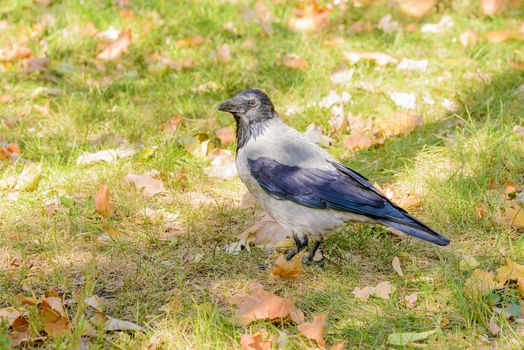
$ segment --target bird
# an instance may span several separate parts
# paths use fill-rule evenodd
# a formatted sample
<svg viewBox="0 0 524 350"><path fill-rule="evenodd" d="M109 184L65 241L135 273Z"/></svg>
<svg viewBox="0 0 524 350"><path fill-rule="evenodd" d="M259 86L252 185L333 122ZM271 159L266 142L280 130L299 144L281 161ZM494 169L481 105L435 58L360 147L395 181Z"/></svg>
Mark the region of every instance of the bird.
<svg viewBox="0 0 524 350"><path fill-rule="evenodd" d="M235 161L239 177L264 211L286 229L293 238L295 245L285 256L288 261L313 242L313 247L303 259L304 263L311 263L326 234L341 226L351 222L382 225L397 233L404 233L441 246L447 246L451 241L391 201L361 174L343 165L325 150L307 139L305 135L286 124L276 112L273 104L267 94L257 89L249 89L240 92L219 104L218 110L232 114L236 123L236 138L237 144Z"/></svg>

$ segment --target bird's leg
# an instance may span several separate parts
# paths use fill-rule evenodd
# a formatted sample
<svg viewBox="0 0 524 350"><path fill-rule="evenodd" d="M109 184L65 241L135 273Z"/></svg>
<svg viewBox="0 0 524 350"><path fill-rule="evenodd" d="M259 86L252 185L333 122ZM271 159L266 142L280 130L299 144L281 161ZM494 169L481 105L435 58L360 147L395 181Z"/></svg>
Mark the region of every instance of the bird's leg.
<svg viewBox="0 0 524 350"><path fill-rule="evenodd" d="M312 248L307 256L303 258L302 262L307 265L308 264L310 264L313 260L316 253L319 247L323 241L322 239L317 239L319 240L315 240Z"/></svg>
<svg viewBox="0 0 524 350"><path fill-rule="evenodd" d="M289 252L286 256L286 260L288 261L292 259L295 255L305 248L308 244L308 239L307 235L303 235L299 236L300 235L293 234L293 238L295 242L295 248Z"/></svg>

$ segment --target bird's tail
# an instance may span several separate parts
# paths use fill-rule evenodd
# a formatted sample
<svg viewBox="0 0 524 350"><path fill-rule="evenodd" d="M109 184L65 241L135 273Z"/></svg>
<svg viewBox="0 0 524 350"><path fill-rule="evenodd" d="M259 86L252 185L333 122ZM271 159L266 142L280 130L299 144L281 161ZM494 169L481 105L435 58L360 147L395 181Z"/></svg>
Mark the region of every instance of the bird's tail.
<svg viewBox="0 0 524 350"><path fill-rule="evenodd" d="M420 221L408 214L405 214L404 220L390 220L386 219L378 220L380 223L384 225L404 233L429 242L434 243L441 246L445 246L449 244L450 240L446 237L438 233Z"/></svg>

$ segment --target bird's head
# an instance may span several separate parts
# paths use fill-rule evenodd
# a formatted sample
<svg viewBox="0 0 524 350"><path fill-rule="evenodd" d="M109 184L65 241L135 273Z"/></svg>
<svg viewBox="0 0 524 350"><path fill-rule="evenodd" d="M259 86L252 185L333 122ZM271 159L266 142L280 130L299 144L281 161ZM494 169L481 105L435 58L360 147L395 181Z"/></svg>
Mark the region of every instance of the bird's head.
<svg viewBox="0 0 524 350"><path fill-rule="evenodd" d="M230 99L225 101L218 105L218 110L231 113L235 118L236 122L248 125L270 119L274 117L274 107L268 96L263 92L257 89L248 89L250 90L245 90L237 94Z"/></svg>

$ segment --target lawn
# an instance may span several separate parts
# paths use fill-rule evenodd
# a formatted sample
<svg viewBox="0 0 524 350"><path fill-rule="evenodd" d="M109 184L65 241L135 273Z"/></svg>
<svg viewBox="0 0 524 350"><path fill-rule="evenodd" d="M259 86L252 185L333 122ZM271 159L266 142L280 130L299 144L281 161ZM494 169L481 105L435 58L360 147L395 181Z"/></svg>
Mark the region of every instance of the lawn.
<svg viewBox="0 0 524 350"><path fill-rule="evenodd" d="M319 2L328 9L327 22L317 23L313 33L290 31L289 18L296 18L296 2L269 0L264 10L247 1L83 0L2 0L0 6L0 146L4 148L0 163L0 308L14 307L21 312L28 339L20 347L63 349L241 349L240 336L259 332L278 349L318 348L290 322L255 321L246 325L237 321L231 298L250 291L250 284L257 281L267 290L292 301L310 322L315 315L326 314L325 339L327 348L344 340L346 349L381 349L415 347L434 349L522 349L524 345L524 303L514 282L472 294L467 292L475 266L481 271L497 271L508 259L524 264L524 237L508 214L524 200L524 137L517 125L524 126L524 3L511 0L503 12L494 16L483 15L477 1L442 1L421 19L405 16L387 1L352 1ZM380 227L348 225L332 233L323 246L323 259L291 279L269 276L278 252L255 247L232 254L224 248L239 239L235 237L260 219L260 211L244 196L246 190L237 176L212 176L213 164L207 155L224 149L235 153L235 142L223 144L214 131L235 125L232 116L215 110L218 103L249 87L266 91L284 121L302 132L313 122L333 138L326 150L380 186L416 198L408 210L452 240L448 247L439 247L407 237L396 237ZM365 147L348 147L348 129L332 131L332 107L322 103L331 91L352 96L339 106L355 120L371 122L376 130L406 115L411 124L395 132L384 132ZM63 303L67 331L60 336L49 330L42 303L27 306L45 294ZM148 175L163 182L164 189L158 195L146 196L125 179L128 174ZM388 300L373 296L364 301L353 293L357 287L374 286L386 280L395 288ZM78 158L100 151L125 148L137 154L82 165ZM133 331L105 331L103 322L92 321L101 313L142 327ZM427 338L405 345L387 344L390 333L436 331ZM382 52L395 61L384 65L371 61L350 62L347 52ZM112 206L97 210L93 196L106 184ZM0 349L10 348L13 325L0 322ZM41 167L41 178L23 185L22 169L37 171ZM85 299L96 295L106 300L98 311ZM123 52L103 50L115 40L127 47ZM401 69L402 59L414 60L423 66ZM393 258L398 256L404 276L400 276L392 267ZM333 82L333 72L345 72L343 81ZM414 101L394 101L395 91ZM218 168L219 175L230 168Z"/></svg>

